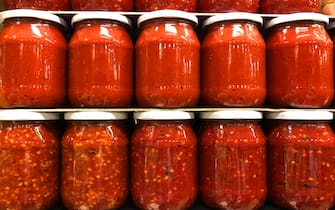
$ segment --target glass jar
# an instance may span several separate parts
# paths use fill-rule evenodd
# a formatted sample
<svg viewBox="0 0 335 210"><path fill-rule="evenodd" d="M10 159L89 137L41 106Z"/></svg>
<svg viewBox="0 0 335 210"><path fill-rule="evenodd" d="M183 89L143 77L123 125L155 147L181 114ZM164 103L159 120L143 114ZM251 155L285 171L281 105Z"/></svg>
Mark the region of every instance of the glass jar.
<svg viewBox="0 0 335 210"><path fill-rule="evenodd" d="M190 208L196 199L197 191L197 141L196 136L189 121L194 118L192 113L177 111L149 111L145 112L136 112L133 117L137 122L132 138L131 144L131 189L132 197L136 205L142 209L186 209Z"/></svg>
<svg viewBox="0 0 335 210"><path fill-rule="evenodd" d="M62 140L62 173L61 194L64 206L69 210L80 209L116 209L123 205L128 195L128 182L129 178L128 165L129 157L127 132L125 127L126 113L106 112L74 112L65 114L65 120L67 120L68 124Z"/></svg>
<svg viewBox="0 0 335 210"><path fill-rule="evenodd" d="M71 6L73 10L85 11L90 10L97 10L120 11L126 11L131 12L133 8L133 0L92 0L88 1L86 0L71 0Z"/></svg>
<svg viewBox="0 0 335 210"><path fill-rule="evenodd" d="M197 0L137 0L135 1L136 5L136 10L139 11L147 12L157 10L169 9L180 10L188 12L195 12L197 9Z"/></svg>
<svg viewBox="0 0 335 210"><path fill-rule="evenodd" d="M275 0L260 0L260 13L277 14L291 13L302 12L311 12L320 13L321 11L321 0L287 0L283 1Z"/></svg>
<svg viewBox="0 0 335 210"><path fill-rule="evenodd" d="M331 127L329 121L333 119L333 114L325 111L292 111L288 112L270 113L267 117L275 122L268 136L268 191L268 196L271 202L283 208L294 209L311 209L315 210L330 209L335 203L334 199L335 193L335 164L334 160L335 154L335 137Z"/></svg>
<svg viewBox="0 0 335 210"><path fill-rule="evenodd" d="M322 14L308 13L298 13L294 14L284 15L269 21L266 27L268 31L267 46L267 75L268 93L267 97L269 105L297 107L326 107L330 105L332 101L334 92L333 48L333 44L324 26L328 21L328 17Z"/></svg>
<svg viewBox="0 0 335 210"><path fill-rule="evenodd" d="M204 26L206 33L201 46L201 97L203 105L218 106L259 106L264 103L266 94L266 64L265 55L266 51L265 42L259 29L263 22L262 18L258 14L242 13L233 13L235 12L213 16L204 21Z"/></svg>
<svg viewBox="0 0 335 210"><path fill-rule="evenodd" d="M69 43L69 57L68 90L68 95L71 105L78 106L126 106L131 104L133 96L133 44L128 31L131 25L130 20L124 16L110 12L97 12L91 13L87 12L73 16L72 23L75 27L75 31Z"/></svg>
<svg viewBox="0 0 335 210"><path fill-rule="evenodd" d="M266 145L265 137L261 128L257 121L262 119L262 113L254 111L216 111L212 112L204 112L200 113L200 119L202 119L202 126L200 130L199 143L199 185L200 197L207 206L217 209L259 209L263 204L265 200L267 191L266 184Z"/></svg>
<svg viewBox="0 0 335 210"><path fill-rule="evenodd" d="M0 209L31 210L43 210L52 208L58 202L59 186L59 140L52 127L53 121L59 118L57 114L49 113L41 113L26 111L7 111L0 111L0 169Z"/></svg>
<svg viewBox="0 0 335 210"><path fill-rule="evenodd" d="M199 11L202 12L228 12L237 11L244 12L257 13L259 8L259 1L261 0L199 0Z"/></svg>
<svg viewBox="0 0 335 210"><path fill-rule="evenodd" d="M70 0L3 0L4 8L4 9L8 10L13 9L24 9L22 8L29 9L50 10L56 11L63 10L69 10L70 6Z"/></svg>
<svg viewBox="0 0 335 210"><path fill-rule="evenodd" d="M141 30L135 46L136 60L136 85L135 89L137 102L140 106L151 107L182 107L197 105L200 95L200 43L194 30L194 26L198 23L197 17L192 14L181 11L167 10L161 10L145 14L139 17L138 24Z"/></svg>
<svg viewBox="0 0 335 210"><path fill-rule="evenodd" d="M66 95L66 75L67 43L63 35L63 30L66 25L65 21L57 16L44 11L28 10L9 10L1 13L4 26L0 34L0 107L53 107L63 105Z"/></svg>

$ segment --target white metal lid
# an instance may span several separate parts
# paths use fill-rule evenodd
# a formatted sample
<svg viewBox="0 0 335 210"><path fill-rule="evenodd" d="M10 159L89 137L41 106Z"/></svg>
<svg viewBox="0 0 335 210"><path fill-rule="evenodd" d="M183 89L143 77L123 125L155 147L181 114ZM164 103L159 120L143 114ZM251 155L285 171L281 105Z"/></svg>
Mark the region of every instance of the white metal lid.
<svg viewBox="0 0 335 210"><path fill-rule="evenodd" d="M46 11L37 10L27 9L17 9L13 10L7 10L0 13L0 23L1 23L5 22L3 21L10 18L18 18L23 17L40 19L50 21L61 25L65 27L67 27L66 21L60 17L56 15L50 13Z"/></svg>
<svg viewBox="0 0 335 210"><path fill-rule="evenodd" d="M50 120L57 120L60 118L58 113L42 113L30 111L18 110L3 110L5 111L0 111L0 121L31 121Z"/></svg>
<svg viewBox="0 0 335 210"><path fill-rule="evenodd" d="M71 22L72 27L75 23L77 23L86 20L95 20L99 19L116 21L127 25L130 26L131 26L131 20L125 16L115 12L100 11L102 12L84 12L73 16Z"/></svg>
<svg viewBox="0 0 335 210"><path fill-rule="evenodd" d="M218 22L228 21L235 20L245 20L257 23L259 23L261 27L263 23L263 18L258 14L242 12L232 12L228 13L224 13L212 16L206 19L203 24L203 27L206 27L210 25L214 24Z"/></svg>
<svg viewBox="0 0 335 210"><path fill-rule="evenodd" d="M157 111L134 112L134 119L137 120L181 120L194 119L194 114L190 112L179 111L173 110L159 110Z"/></svg>
<svg viewBox="0 0 335 210"><path fill-rule="evenodd" d="M157 10L155 11L146 13L146 14L141 15L138 19L137 24L138 22L138 28L144 22L155 19L168 18L173 18L184 19L193 22L196 26L198 23L198 18L194 15L190 13L178 10Z"/></svg>
<svg viewBox="0 0 335 210"><path fill-rule="evenodd" d="M304 21L306 20L315 21L327 24L329 23L329 17L325 15L318 13L307 12L304 12L300 13L296 13L281 15L278 17L272 19L265 24L265 28L268 29L277 25L284 23L299 21Z"/></svg>
<svg viewBox="0 0 335 210"><path fill-rule="evenodd" d="M332 120L333 118L333 113L327 111L311 110L312 111L304 110L297 110L295 111L289 111L279 112L267 113L265 116L266 119L289 120Z"/></svg>
<svg viewBox="0 0 335 210"><path fill-rule="evenodd" d="M198 116L202 119L256 119L262 119L262 113L257 111L241 110L232 110L228 111L216 111L210 112L212 111L206 112L201 112Z"/></svg>
<svg viewBox="0 0 335 210"><path fill-rule="evenodd" d="M123 120L127 119L127 113L121 112L100 112L89 111L85 112L69 112L64 114L64 119L67 120Z"/></svg>

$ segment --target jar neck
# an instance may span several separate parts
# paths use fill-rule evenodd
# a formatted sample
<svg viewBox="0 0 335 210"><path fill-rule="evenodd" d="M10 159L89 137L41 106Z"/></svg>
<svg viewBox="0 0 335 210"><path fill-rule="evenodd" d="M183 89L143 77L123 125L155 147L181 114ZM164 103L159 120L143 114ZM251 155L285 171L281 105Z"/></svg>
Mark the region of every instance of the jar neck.
<svg viewBox="0 0 335 210"><path fill-rule="evenodd" d="M178 19L173 18L169 19L155 19L147 21L141 24L140 29L143 30L144 30L151 27L155 27L161 25L163 26L169 24L177 25L182 27L191 28L193 31L195 26L196 25L192 22L187 20L182 19Z"/></svg>
<svg viewBox="0 0 335 210"><path fill-rule="evenodd" d="M87 126L104 127L110 126L112 125L116 126L121 126L125 125L126 122L123 120L116 120L118 121L112 120L108 120L100 121L96 120L88 121L81 120L79 121L69 121L66 123L70 126Z"/></svg>
<svg viewBox="0 0 335 210"><path fill-rule="evenodd" d="M117 21L109 20L102 20L95 19L91 20L85 20L74 24L75 31L76 30L78 30L84 28L96 26L114 27L122 28L123 30L130 31L130 27L128 25L121 23Z"/></svg>
<svg viewBox="0 0 335 210"><path fill-rule="evenodd" d="M51 21L41 19L24 17L19 17L15 18L10 18L5 20L4 23L4 27L16 25L20 25L22 24L26 25L27 24L43 26L48 27L52 27L56 28L64 33L65 29L64 27L59 24L56 23Z"/></svg>
<svg viewBox="0 0 335 210"><path fill-rule="evenodd" d="M214 24L210 25L206 27L205 28L205 32L208 33L212 31L218 30L220 28L224 28L228 27L233 28L231 27L237 28L241 28L245 27L254 28L258 30L259 30L259 26L260 27L258 23L253 22L246 20L242 20L236 21L238 20L234 20L232 21L218 22Z"/></svg>
<svg viewBox="0 0 335 210"><path fill-rule="evenodd" d="M269 32L272 33L273 33L279 30L283 30L285 29L287 30L292 29L296 30L298 28L304 28L309 27L315 29L321 30L325 30L325 24L321 23L322 22L312 21L298 21L296 22L292 22L280 24L269 29Z"/></svg>

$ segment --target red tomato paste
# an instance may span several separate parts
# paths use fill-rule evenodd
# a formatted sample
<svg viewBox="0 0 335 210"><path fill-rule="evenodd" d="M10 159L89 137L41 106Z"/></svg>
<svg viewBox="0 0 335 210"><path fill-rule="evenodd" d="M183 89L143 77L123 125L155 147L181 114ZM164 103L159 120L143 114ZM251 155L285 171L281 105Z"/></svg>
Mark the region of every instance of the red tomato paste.
<svg viewBox="0 0 335 210"><path fill-rule="evenodd" d="M136 0L136 10L139 11L143 11L147 12L157 10L168 9L172 9L185 11L190 12L195 12L197 9L197 0Z"/></svg>
<svg viewBox="0 0 335 210"><path fill-rule="evenodd" d="M55 10L53 11L64 10L69 10L70 6L70 0L4 0L3 3L4 3L4 7L6 10L15 9L21 9L25 8L30 9L49 10Z"/></svg>
<svg viewBox="0 0 335 210"><path fill-rule="evenodd" d="M210 17L203 23L207 31L201 47L201 96L203 105L222 106L259 106L263 104L265 100L266 92L265 42L264 41L258 27L262 24L262 19L259 15L244 13L228 13Z"/></svg>
<svg viewBox="0 0 335 210"><path fill-rule="evenodd" d="M68 95L71 105L78 106L126 106L131 104L133 96L133 44L130 36L127 30L130 25L130 21L124 16L107 12L90 13L80 14L73 17L72 22L76 29L69 44L69 70Z"/></svg>
<svg viewBox="0 0 335 210"><path fill-rule="evenodd" d="M199 0L199 8L200 12L226 12L239 11L244 12L257 13L259 8L259 1L261 0Z"/></svg>
<svg viewBox="0 0 335 210"><path fill-rule="evenodd" d="M131 189L132 197L136 205L142 209L186 209L190 208L196 199L197 191L197 154L196 137L188 120L193 116L189 113L171 111L153 112L136 113L135 118L138 122L132 138L131 161Z"/></svg>
<svg viewBox="0 0 335 210"><path fill-rule="evenodd" d="M328 17L320 14L306 13L300 13L298 14L285 15L271 20L267 26L269 34L267 41L267 59L268 75L267 79L268 89L268 93L267 97L269 105L282 106L305 107L325 107L331 104L334 92L333 48L333 44L323 25L328 22Z"/></svg>
<svg viewBox="0 0 335 210"><path fill-rule="evenodd" d="M182 11L165 10L148 13L139 17L139 23L141 30L136 43L136 98L139 106L166 107L193 106L197 104L200 96L200 44L193 26L198 22L196 16Z"/></svg>
<svg viewBox="0 0 335 210"><path fill-rule="evenodd" d="M132 11L133 7L133 0L85 0L71 0L71 6L73 10L79 10L83 11L88 10L100 10L119 11Z"/></svg>
<svg viewBox="0 0 335 210"><path fill-rule="evenodd" d="M5 111L0 113L1 122L0 123L0 190L0 209L17 210L43 210L52 208L58 200L59 188L59 140L53 131L44 120L56 120L57 116L50 114L43 114L28 112L9 112Z"/></svg>
<svg viewBox="0 0 335 210"><path fill-rule="evenodd" d="M335 202L334 198L335 194L335 164L334 160L335 156L335 137L329 122L324 121L333 119L332 113L323 112L307 113L309 112L291 113L285 113L273 114L268 117L277 121L268 136L268 188L270 201L283 208L294 209L307 209L314 210L329 209L334 206Z"/></svg>
<svg viewBox="0 0 335 210"><path fill-rule="evenodd" d="M126 114L101 112L95 113L88 112L86 113L66 113L65 120L74 120L69 123L62 141L62 188L61 193L63 202L66 208L70 210L81 209L91 209L95 210L106 209L116 209L123 205L128 195L128 139L124 125L120 120L126 118Z"/></svg>
<svg viewBox="0 0 335 210"><path fill-rule="evenodd" d="M61 26L65 26L66 23L60 18L44 11L24 10L10 10L1 13L4 20L4 27L0 34L0 107L16 107L20 106L31 107L53 107L63 105L66 94L66 59L67 43L63 35Z"/></svg>
<svg viewBox="0 0 335 210"><path fill-rule="evenodd" d="M287 0L283 1L275 0L260 0L260 12L262 13L277 14L289 13L304 12L313 12L320 13L321 11L321 0Z"/></svg>
<svg viewBox="0 0 335 210"><path fill-rule="evenodd" d="M200 114L200 118L204 120L200 131L199 148L199 185L200 197L209 207L217 209L259 209L265 201L267 191L266 182L266 164L265 137L259 124L254 120L263 118L261 113L249 111L220 111L216 112L205 112Z"/></svg>

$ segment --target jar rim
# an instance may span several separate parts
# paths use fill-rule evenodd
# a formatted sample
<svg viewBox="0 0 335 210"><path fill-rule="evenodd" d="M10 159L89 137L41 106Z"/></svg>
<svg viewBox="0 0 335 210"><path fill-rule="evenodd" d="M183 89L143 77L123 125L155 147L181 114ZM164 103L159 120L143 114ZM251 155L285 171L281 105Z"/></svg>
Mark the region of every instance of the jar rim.
<svg viewBox="0 0 335 210"><path fill-rule="evenodd" d="M110 12L106 11L94 12L86 11L88 12L83 12L79 14L74 15L71 20L71 24L72 26L76 23L86 20L110 20L119 22L131 27L132 26L131 21L130 19L125 16L120 14L116 12Z"/></svg>
<svg viewBox="0 0 335 210"><path fill-rule="evenodd" d="M329 22L329 17L325 15L320 13L306 12L299 12L301 13L296 13L280 15L279 16L268 21L265 25L265 29L267 29L271 28L280 24L298 21L316 21L322 23L328 24Z"/></svg>
<svg viewBox="0 0 335 210"><path fill-rule="evenodd" d="M179 10L171 10L165 9L167 10L155 10L157 11L148 12L140 16L137 21L138 27L139 27L145 22L151 20L158 19L162 19L175 18L182 19L190 21L196 25L198 25L198 18L194 15L191 13Z"/></svg>
<svg viewBox="0 0 335 210"><path fill-rule="evenodd" d="M263 118L263 116L261 112L248 110L228 110L226 111L216 111L200 112L199 117L201 119L214 119L221 120L219 119L226 120L240 120L238 119L245 120L249 119L252 120L258 120Z"/></svg>
<svg viewBox="0 0 335 210"><path fill-rule="evenodd" d="M81 112L68 112L64 114L64 119L67 120L110 120L124 120L128 118L127 115L127 113L123 112L112 112L94 111L83 111Z"/></svg>
<svg viewBox="0 0 335 210"><path fill-rule="evenodd" d="M150 110L152 111L135 112L133 115L134 119L137 120L185 120L194 119L194 113L190 112L181 111L175 110Z"/></svg>
<svg viewBox="0 0 335 210"><path fill-rule="evenodd" d="M60 119L59 114L57 113L46 113L30 111L20 110L2 110L4 111L0 111L0 121L37 121L52 120L56 120Z"/></svg>
<svg viewBox="0 0 335 210"><path fill-rule="evenodd" d="M203 27L206 27L213 24L220 22L236 20L239 21L249 21L257 23L261 26L263 25L263 18L258 14L243 12L232 12L228 13L224 13L215 15L208 18L203 22Z"/></svg>
<svg viewBox="0 0 335 210"><path fill-rule="evenodd" d="M50 12L38 10L28 9L15 9L13 10L6 10L1 12L0 15L0 23L3 23L6 19L13 18L33 18L50 21L51 22L56 23L66 28L67 26L66 21L62 18L56 15L50 13Z"/></svg>
<svg viewBox="0 0 335 210"><path fill-rule="evenodd" d="M297 110L293 111L288 111L278 112L266 113L265 116L266 119L285 120L304 120L308 121L325 120L332 120L333 118L333 113L331 112L325 111L303 110Z"/></svg>

